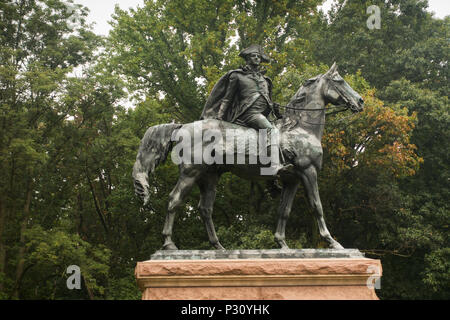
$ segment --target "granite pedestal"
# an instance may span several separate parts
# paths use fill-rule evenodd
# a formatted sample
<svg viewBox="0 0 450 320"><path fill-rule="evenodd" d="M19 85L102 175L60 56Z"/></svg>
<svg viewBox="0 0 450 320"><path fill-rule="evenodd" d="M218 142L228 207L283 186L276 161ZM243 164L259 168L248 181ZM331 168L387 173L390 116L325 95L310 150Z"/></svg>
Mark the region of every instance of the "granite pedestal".
<svg viewBox="0 0 450 320"><path fill-rule="evenodd" d="M285 299L292 300L309 299L313 300L326 299L377 299L373 286L375 280L381 277L381 264L379 260L368 259L359 251L355 249L334 250L330 249L305 249L299 250L178 250L158 251L147 261L138 263L135 272L138 285L143 293L143 300L274 300Z"/></svg>

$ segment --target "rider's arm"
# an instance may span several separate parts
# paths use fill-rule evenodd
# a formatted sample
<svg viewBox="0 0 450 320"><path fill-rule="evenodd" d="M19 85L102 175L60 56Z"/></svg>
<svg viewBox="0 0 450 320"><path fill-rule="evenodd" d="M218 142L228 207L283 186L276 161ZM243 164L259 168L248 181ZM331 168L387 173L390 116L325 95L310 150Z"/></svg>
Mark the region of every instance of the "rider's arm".
<svg viewBox="0 0 450 320"><path fill-rule="evenodd" d="M283 116L280 111L280 106L281 108L280 104L277 103L273 103L273 112L275 116L276 116L278 120L279 119L283 118Z"/></svg>

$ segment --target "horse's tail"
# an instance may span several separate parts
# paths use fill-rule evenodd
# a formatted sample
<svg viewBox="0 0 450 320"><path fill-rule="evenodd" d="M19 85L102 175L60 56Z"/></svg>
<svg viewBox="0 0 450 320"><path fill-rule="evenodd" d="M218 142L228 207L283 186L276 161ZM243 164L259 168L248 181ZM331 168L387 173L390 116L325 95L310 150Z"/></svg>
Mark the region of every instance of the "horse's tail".
<svg viewBox="0 0 450 320"><path fill-rule="evenodd" d="M134 164L132 176L134 180L135 194L144 201L144 205L147 205L149 200L149 188L148 177L149 173L153 173L156 167L167 159L168 154L172 147L172 143L171 138L174 131L179 129L183 124L163 124L151 127L147 130L141 142L135 164Z"/></svg>

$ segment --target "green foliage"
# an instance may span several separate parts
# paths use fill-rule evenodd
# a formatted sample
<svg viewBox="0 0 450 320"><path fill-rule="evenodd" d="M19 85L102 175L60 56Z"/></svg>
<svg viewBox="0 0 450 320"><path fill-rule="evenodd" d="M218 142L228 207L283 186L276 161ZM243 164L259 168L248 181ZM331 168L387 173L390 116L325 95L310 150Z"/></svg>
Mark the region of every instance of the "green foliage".
<svg viewBox="0 0 450 320"><path fill-rule="evenodd" d="M450 259L450 248L443 248L426 255L425 260L427 266L425 271L423 280L425 284L429 285L435 293L448 294L450 293L449 291L450 287L448 281L450 277L450 267L449 263Z"/></svg>
<svg viewBox="0 0 450 320"><path fill-rule="evenodd" d="M101 244L96 247L87 242L82 240L78 234L74 234L69 232L63 228L56 228L49 230L44 230L39 226L35 226L25 232L25 237L27 253L25 258L29 267L26 274L23 277L23 286L31 286L34 284L39 284L34 289L35 296L44 295L51 299L57 298L60 293L64 294L64 284L67 277L66 272L68 266L73 265L79 266L81 271L85 286L96 295L103 295L105 289L101 283L107 280L109 269L110 250ZM62 285L54 288L54 283L58 283ZM33 298L36 297L32 295L27 298Z"/></svg>
<svg viewBox="0 0 450 320"><path fill-rule="evenodd" d="M240 230L235 227L228 228L222 227L218 229L218 237L223 240L224 245L226 244L227 248L232 249L273 249L277 248L276 244L275 244L272 230L264 229L259 226L255 226L252 228L247 228Z"/></svg>
<svg viewBox="0 0 450 320"><path fill-rule="evenodd" d="M135 284L136 278L135 280L134 272L130 272L128 276L121 278L117 278L110 279L109 284L107 290L108 292L104 299L113 300L141 300L142 294L138 288Z"/></svg>
<svg viewBox="0 0 450 320"><path fill-rule="evenodd" d="M445 94L448 90L448 74L449 44L446 39L449 26L449 18L442 20L433 19L430 13L426 12L427 1L409 0L390 0L386 1L378 0L349 1L339 0L330 13L330 23L323 18L316 24L321 31L311 36L315 54L320 60L329 63L336 60L344 73L354 73L360 68L363 76L375 87L381 89L393 80L397 80L403 76L409 80L420 83L430 89L439 90ZM369 16L365 10L372 5L377 5L380 9L381 29L368 30L366 23Z"/></svg>

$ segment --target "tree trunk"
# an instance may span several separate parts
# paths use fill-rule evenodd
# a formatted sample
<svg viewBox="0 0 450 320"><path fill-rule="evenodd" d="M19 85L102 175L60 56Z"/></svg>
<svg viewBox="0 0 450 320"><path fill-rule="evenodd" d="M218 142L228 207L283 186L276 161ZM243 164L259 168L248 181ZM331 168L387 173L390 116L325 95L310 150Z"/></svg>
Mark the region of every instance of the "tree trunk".
<svg viewBox="0 0 450 320"><path fill-rule="evenodd" d="M32 196L32 192L31 183L29 183L27 190L26 202L24 208L24 216L21 224L20 235L20 247L18 255L18 263L16 269L16 276L14 289L12 297L15 299L19 299L19 293L20 285L24 271L25 261L25 254L26 250L25 243L25 237L24 235L27 228L30 212L30 208Z"/></svg>
<svg viewBox="0 0 450 320"><path fill-rule="evenodd" d="M82 275L83 281L84 283L89 296L90 301L91 300L94 300L94 296L92 291L88 285L85 277L83 276Z"/></svg>
<svg viewBox="0 0 450 320"><path fill-rule="evenodd" d="M90 187L91 192L96 210L97 213L104 229L105 230L105 234L108 235L108 227L107 227L105 219L101 209L101 205L100 204L98 198L95 193L95 189L93 184L89 176L89 174L87 168L87 164L85 170L87 180Z"/></svg>

